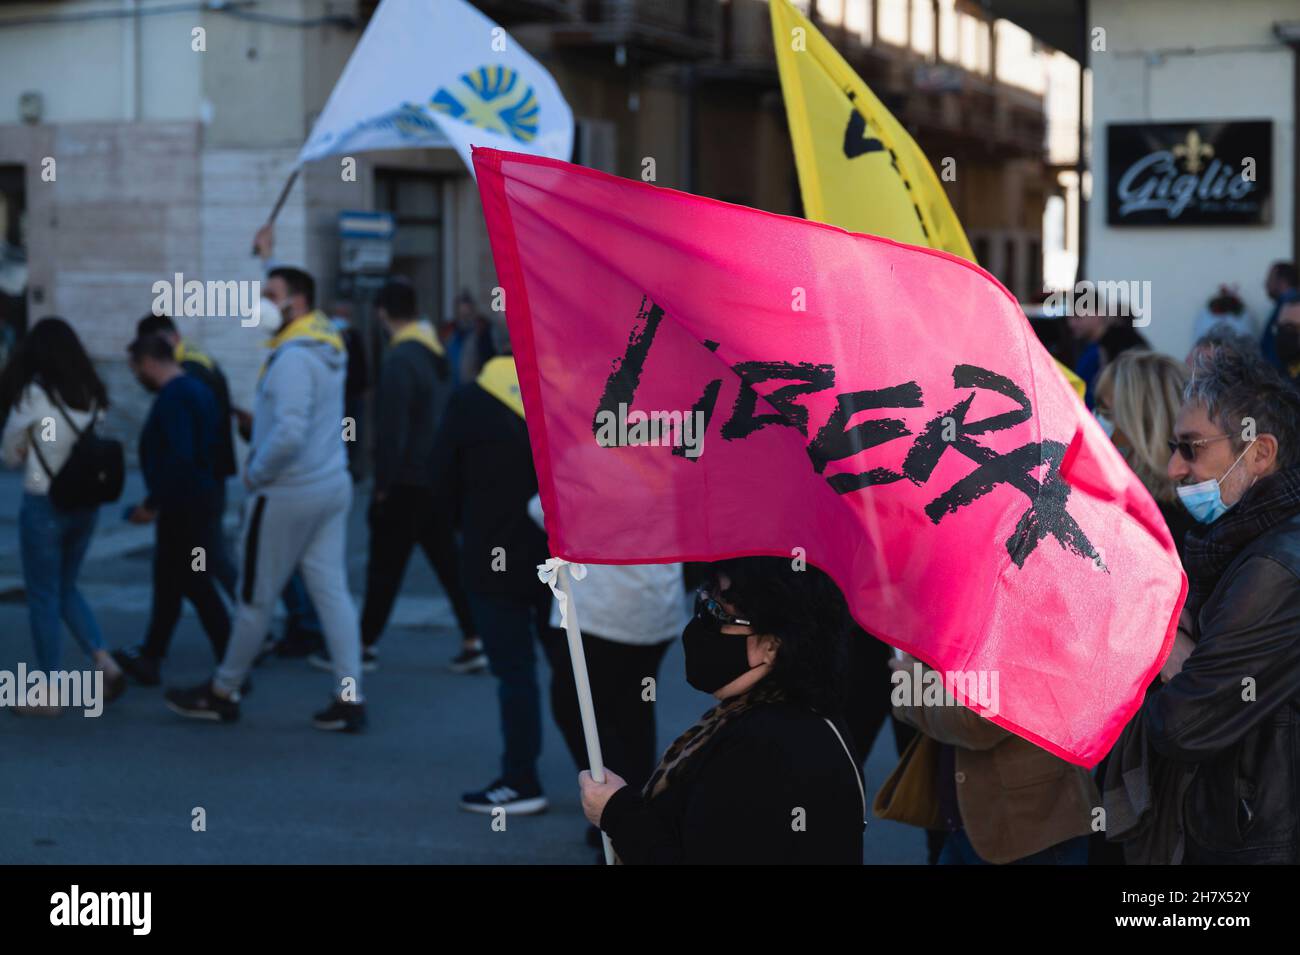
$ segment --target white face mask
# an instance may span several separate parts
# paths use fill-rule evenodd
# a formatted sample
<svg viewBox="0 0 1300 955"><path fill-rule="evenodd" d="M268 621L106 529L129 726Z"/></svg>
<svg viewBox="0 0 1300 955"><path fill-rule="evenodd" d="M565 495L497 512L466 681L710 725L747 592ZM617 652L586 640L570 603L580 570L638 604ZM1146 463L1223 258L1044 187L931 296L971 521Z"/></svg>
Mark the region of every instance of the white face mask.
<svg viewBox="0 0 1300 955"><path fill-rule="evenodd" d="M1234 469L1255 442L1253 440L1220 479L1210 479L1190 485L1176 487L1176 492L1184 506L1197 522L1208 524L1213 522L1223 515L1231 506L1224 503L1221 496L1221 484Z"/></svg>
<svg viewBox="0 0 1300 955"><path fill-rule="evenodd" d="M1093 415L1105 433L1107 437L1113 440L1115 429L1114 421L1108 416L1094 410Z"/></svg>
<svg viewBox="0 0 1300 955"><path fill-rule="evenodd" d="M279 306L267 297L261 297L258 306L258 327L269 337L273 337L279 330L281 323L282 316Z"/></svg>

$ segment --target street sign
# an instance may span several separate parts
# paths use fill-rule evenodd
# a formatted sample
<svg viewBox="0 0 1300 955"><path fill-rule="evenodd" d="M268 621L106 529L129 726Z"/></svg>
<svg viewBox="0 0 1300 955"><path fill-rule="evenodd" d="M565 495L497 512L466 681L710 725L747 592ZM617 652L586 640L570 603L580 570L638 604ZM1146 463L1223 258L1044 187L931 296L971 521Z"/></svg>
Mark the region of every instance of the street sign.
<svg viewBox="0 0 1300 955"><path fill-rule="evenodd" d="M393 214L382 212L344 211L339 214L340 258L340 270L345 273L359 273L382 274L387 273L391 265L396 224Z"/></svg>

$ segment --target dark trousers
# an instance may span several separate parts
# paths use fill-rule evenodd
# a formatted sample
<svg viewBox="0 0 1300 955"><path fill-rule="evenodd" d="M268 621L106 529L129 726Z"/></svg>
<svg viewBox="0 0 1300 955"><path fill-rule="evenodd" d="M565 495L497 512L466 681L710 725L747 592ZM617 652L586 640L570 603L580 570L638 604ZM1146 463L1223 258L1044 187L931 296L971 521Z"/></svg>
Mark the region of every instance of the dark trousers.
<svg viewBox="0 0 1300 955"><path fill-rule="evenodd" d="M647 645L624 644L584 632L583 643L603 760L606 766L625 779L638 793L655 769L660 754L656 745L654 702L645 700L643 682L648 676L658 682L658 670L670 642ZM551 669L550 695L552 715L578 768L588 769L589 765L567 639L564 631L551 629L542 639Z"/></svg>
<svg viewBox="0 0 1300 955"><path fill-rule="evenodd" d="M1088 836L1079 836L1067 840L1026 857L1012 861L1011 865L1086 865L1088 860ZM958 830L948 834L938 864L943 865L990 865L975 850L964 830Z"/></svg>
<svg viewBox="0 0 1300 955"><path fill-rule="evenodd" d="M216 587L216 576L212 563L212 515L210 506L159 512L156 521L156 541L153 565L153 589L151 615L141 654L158 661L164 657L181 614L183 599L188 599L195 608L218 661L223 657L230 634L230 618ZM203 547L206 566L202 571L193 569L196 559L193 549Z"/></svg>
<svg viewBox="0 0 1300 955"><path fill-rule="evenodd" d="M540 785L536 765L541 752L541 709L534 643L542 634L544 642L553 638L547 633L551 599L551 590L539 584L536 595L526 599L507 594L488 594L470 591L468 595L469 605L493 675L497 679L501 729L504 743L501 780L517 789Z"/></svg>
<svg viewBox="0 0 1300 955"><path fill-rule="evenodd" d="M461 583L459 554L453 526L442 509L436 506L432 492L422 488L394 487L388 490L383 501L372 500L369 511L370 536L365 598L361 620L362 644L370 647L378 641L387 623L401 585L412 550L419 543L449 599L463 639L473 635L475 628L468 601Z"/></svg>

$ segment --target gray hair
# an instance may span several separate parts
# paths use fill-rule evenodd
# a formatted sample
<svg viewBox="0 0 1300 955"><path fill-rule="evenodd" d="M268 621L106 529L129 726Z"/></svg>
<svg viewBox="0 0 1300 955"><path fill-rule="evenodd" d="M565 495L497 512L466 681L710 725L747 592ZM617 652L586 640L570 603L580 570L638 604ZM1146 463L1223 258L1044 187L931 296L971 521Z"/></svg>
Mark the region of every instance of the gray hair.
<svg viewBox="0 0 1300 955"><path fill-rule="evenodd" d="M1198 351L1203 349L1230 348L1249 355L1259 355L1260 347L1257 341L1250 336L1237 332L1229 322L1218 322L1197 340L1193 347L1193 351Z"/></svg>
<svg viewBox="0 0 1300 955"><path fill-rule="evenodd" d="M1300 466L1300 392L1257 354L1231 347L1217 347L1193 353L1190 379L1184 389L1184 403L1201 405L1209 418L1231 437L1234 448L1240 452L1249 442L1244 436L1249 432L1273 435L1278 443L1277 459L1280 470Z"/></svg>

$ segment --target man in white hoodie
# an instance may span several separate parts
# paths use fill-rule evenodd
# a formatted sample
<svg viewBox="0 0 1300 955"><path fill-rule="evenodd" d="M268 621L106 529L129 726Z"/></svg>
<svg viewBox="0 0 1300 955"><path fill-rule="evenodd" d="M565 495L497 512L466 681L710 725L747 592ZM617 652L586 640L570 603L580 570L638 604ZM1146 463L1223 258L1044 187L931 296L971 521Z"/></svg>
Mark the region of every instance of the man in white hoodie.
<svg viewBox="0 0 1300 955"><path fill-rule="evenodd" d="M261 648L274 603L297 567L321 619L335 680L332 704L314 717L313 725L322 730L357 731L366 723L360 685L361 655L357 613L347 586L345 567L346 524L353 496L343 436L347 350L333 323L315 307L314 280L296 268L274 268L265 285L266 296L279 307L284 321L269 344L272 350L263 367L255 396L251 445L244 478L249 493L241 548L243 563L237 594L238 606L227 654L212 680L192 689L167 692L169 708L186 717L226 722L239 718L239 692Z"/></svg>

